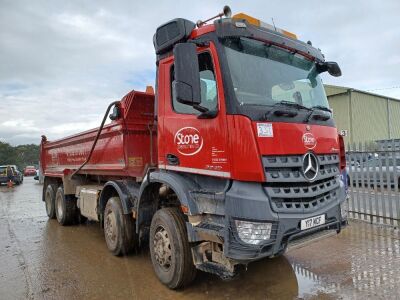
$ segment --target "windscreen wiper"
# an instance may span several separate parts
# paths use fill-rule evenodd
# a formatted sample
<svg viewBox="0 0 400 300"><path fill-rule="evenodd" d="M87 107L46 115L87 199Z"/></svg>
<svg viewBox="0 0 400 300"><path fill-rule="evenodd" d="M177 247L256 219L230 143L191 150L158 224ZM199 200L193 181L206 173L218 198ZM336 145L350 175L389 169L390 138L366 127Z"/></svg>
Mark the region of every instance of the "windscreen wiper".
<svg viewBox="0 0 400 300"><path fill-rule="evenodd" d="M286 101L288 100L283 100L274 104L273 106L277 106L281 105L283 106L292 107L298 109L302 109L310 111L313 109L311 108L309 108L296 102Z"/></svg>
<svg viewBox="0 0 400 300"><path fill-rule="evenodd" d="M316 119L324 121L328 120L331 118L332 110L327 107L319 105L317 105L310 108L311 112L308 115L305 120L305 122L309 122L312 116L315 120ZM330 114L319 114L315 115L314 113L316 110L325 111L323 112L327 112Z"/></svg>
<svg viewBox="0 0 400 300"><path fill-rule="evenodd" d="M317 109L331 113L332 113L332 110L329 108L324 106L318 105L314 106L312 106L311 109Z"/></svg>
<svg viewBox="0 0 400 300"><path fill-rule="evenodd" d="M282 109L278 108L281 106L293 108L297 110L301 109L310 111L311 109L304 106L298 103L284 100L282 100L272 105L272 109L266 113L265 113L264 117L266 121L270 115L273 114L277 116L283 116L287 117L292 118L298 115L298 112L292 110Z"/></svg>

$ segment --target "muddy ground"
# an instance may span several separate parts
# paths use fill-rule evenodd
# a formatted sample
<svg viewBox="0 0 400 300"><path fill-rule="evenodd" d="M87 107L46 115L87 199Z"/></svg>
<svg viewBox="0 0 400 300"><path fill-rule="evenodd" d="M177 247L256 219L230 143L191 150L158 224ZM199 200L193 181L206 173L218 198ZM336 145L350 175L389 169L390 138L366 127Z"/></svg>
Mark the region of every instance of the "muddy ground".
<svg viewBox="0 0 400 300"><path fill-rule="evenodd" d="M22 185L10 189L4 186L0 186L0 299L186 299L325 299L400 299L400 235L398 231L390 228L370 225L365 223L353 222L338 236L330 237L299 249L292 250L280 258L268 259L249 265L248 270L234 280L227 282L221 281L218 277L199 272L193 285L181 291L170 291L159 282L153 273L148 251L144 250L140 254L122 258L115 257L108 253L104 240L102 231L96 223L61 228L55 220L47 220L44 205L41 200L41 185L28 176Z"/></svg>

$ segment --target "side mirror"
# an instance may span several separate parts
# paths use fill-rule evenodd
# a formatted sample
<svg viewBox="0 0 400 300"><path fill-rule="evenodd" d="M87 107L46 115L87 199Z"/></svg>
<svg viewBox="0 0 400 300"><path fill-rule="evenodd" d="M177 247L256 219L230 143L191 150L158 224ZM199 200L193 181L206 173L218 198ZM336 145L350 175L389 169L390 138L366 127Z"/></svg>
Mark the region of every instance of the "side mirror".
<svg viewBox="0 0 400 300"><path fill-rule="evenodd" d="M116 105L115 105L112 112L109 116L110 119L114 121L115 120L117 120L120 116L120 108Z"/></svg>
<svg viewBox="0 0 400 300"><path fill-rule="evenodd" d="M339 77L342 75L341 70L339 66L336 62L325 62L321 63L317 63L317 72L320 73L328 71L329 74L335 77Z"/></svg>
<svg viewBox="0 0 400 300"><path fill-rule="evenodd" d="M174 59L174 65L175 79L172 85L173 92L178 102L193 106L199 106L201 102L201 96L200 81L198 57L196 50L196 45L193 43L180 43L175 46L173 51Z"/></svg>

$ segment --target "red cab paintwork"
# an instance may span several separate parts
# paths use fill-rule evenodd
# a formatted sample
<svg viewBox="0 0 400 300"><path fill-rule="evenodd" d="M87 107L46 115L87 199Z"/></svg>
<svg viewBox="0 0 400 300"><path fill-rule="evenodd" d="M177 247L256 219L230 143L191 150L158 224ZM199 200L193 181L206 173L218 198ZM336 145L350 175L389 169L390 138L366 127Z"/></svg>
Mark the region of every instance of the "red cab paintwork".
<svg viewBox="0 0 400 300"><path fill-rule="evenodd" d="M159 82L160 91L159 118L158 128L160 133L158 138L159 150L159 167L172 170L185 171L193 173L231 178L230 168L226 118L224 92L223 94L222 77L219 67L219 63L215 46L211 42L209 48L198 48L199 52L207 51L211 54L213 61L217 87L218 108L219 112L217 117L210 119L198 119L196 115L192 114L184 114L175 112L172 106L170 76L170 71L173 61L172 56L160 62L159 71L159 79L164 80L163 84ZM175 155L179 160L179 165L172 165L167 162L167 155Z"/></svg>

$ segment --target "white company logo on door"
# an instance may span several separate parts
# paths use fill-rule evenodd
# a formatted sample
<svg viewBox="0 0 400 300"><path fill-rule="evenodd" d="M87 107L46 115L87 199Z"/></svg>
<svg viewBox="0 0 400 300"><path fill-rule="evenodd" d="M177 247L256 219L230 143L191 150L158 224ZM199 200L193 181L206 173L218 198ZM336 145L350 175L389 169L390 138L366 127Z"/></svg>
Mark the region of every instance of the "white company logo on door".
<svg viewBox="0 0 400 300"><path fill-rule="evenodd" d="M188 156L194 155L200 152L203 146L203 139L199 132L196 128L192 127L184 127L177 131L174 138L174 142L177 148L177 150L180 154Z"/></svg>

